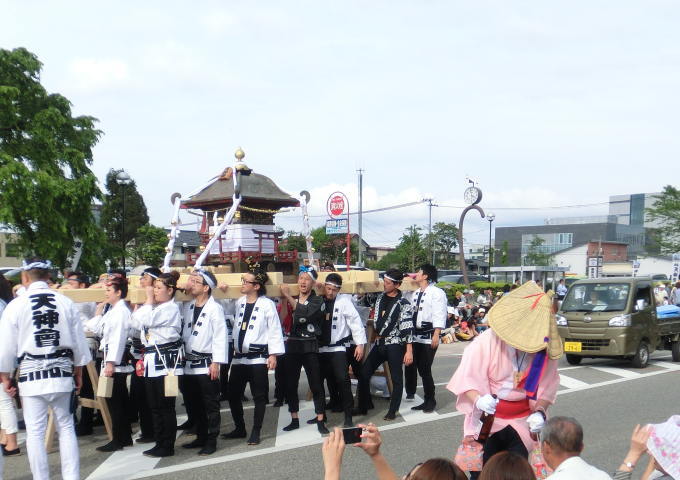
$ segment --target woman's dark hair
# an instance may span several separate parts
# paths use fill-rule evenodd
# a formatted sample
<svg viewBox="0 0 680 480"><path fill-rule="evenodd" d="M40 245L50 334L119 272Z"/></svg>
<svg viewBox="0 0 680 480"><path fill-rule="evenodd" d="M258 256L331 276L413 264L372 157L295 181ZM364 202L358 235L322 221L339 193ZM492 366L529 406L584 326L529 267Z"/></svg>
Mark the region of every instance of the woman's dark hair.
<svg viewBox="0 0 680 480"><path fill-rule="evenodd" d="M168 273L163 273L158 277L157 281L161 281L167 288L172 288L173 292L171 293L173 298L177 290L177 283L180 277L180 273L176 271L172 271Z"/></svg>
<svg viewBox="0 0 680 480"><path fill-rule="evenodd" d="M108 280L106 285L113 287L115 291L121 291L121 299L123 299L127 296L128 290L128 280L124 277L117 275L113 276Z"/></svg>
<svg viewBox="0 0 680 480"><path fill-rule="evenodd" d="M111 274L119 274L123 277L126 278L127 276L125 269L112 269L108 272Z"/></svg>
<svg viewBox="0 0 680 480"><path fill-rule="evenodd" d="M259 268L255 268L248 272L254 276L256 282L260 287L257 292L258 296L262 296L266 294L266 283L268 282L269 278L266 272L262 269L258 267Z"/></svg>
<svg viewBox="0 0 680 480"><path fill-rule="evenodd" d="M531 466L525 457L515 452L505 451L493 455L485 464L479 477L479 480L536 480Z"/></svg>
<svg viewBox="0 0 680 480"><path fill-rule="evenodd" d="M465 474L452 460L441 458L434 458L428 460L421 465L412 473L406 478L409 480L468 480Z"/></svg>
<svg viewBox="0 0 680 480"><path fill-rule="evenodd" d="M12 290L12 286L10 282L5 278L3 274L0 274L0 299L8 303L13 299Z"/></svg>

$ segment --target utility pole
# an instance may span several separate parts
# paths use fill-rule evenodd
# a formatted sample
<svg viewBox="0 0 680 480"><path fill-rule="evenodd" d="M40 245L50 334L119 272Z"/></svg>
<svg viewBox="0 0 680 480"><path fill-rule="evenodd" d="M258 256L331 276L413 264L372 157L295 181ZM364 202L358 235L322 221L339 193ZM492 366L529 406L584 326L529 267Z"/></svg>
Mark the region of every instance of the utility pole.
<svg viewBox="0 0 680 480"><path fill-rule="evenodd" d="M432 259L432 265L436 264L435 263L435 257L434 240L432 236L432 207L438 205L433 204L433 198L428 198L423 200L428 202L429 211L428 234Z"/></svg>
<svg viewBox="0 0 680 480"><path fill-rule="evenodd" d="M360 168L357 170L358 174L359 196L358 221L358 265L363 267L362 242L362 216L363 210L362 206L363 188L363 174L364 170Z"/></svg>

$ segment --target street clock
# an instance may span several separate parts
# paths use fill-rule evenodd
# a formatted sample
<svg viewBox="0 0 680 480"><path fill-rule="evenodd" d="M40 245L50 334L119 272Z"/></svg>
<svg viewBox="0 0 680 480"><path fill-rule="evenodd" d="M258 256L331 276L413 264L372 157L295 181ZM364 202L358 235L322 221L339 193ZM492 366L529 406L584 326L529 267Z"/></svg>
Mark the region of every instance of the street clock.
<svg viewBox="0 0 680 480"><path fill-rule="evenodd" d="M481 201L482 197L482 191L478 187L472 186L466 189L464 193L464 198L467 203L471 205L476 205Z"/></svg>

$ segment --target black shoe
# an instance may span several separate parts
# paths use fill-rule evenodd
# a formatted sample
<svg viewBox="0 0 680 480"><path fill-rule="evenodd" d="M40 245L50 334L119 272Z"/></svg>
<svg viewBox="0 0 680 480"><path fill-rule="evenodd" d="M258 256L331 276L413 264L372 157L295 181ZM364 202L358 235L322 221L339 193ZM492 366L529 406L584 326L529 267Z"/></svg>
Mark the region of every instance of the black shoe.
<svg viewBox="0 0 680 480"><path fill-rule="evenodd" d="M291 431L297 429L299 429L299 418L293 418L292 420L291 418L291 423L287 426L283 428L283 431Z"/></svg>
<svg viewBox="0 0 680 480"><path fill-rule="evenodd" d="M81 425L77 425L75 429L76 435L78 437L80 437L84 436L91 435L93 434L93 430L91 426L89 428L87 427L82 427Z"/></svg>
<svg viewBox="0 0 680 480"><path fill-rule="evenodd" d="M178 426L177 427L177 431L186 430L190 430L194 426L192 422L186 421L184 423Z"/></svg>
<svg viewBox="0 0 680 480"><path fill-rule="evenodd" d="M382 418L385 420L395 420L396 418L396 414L393 412L389 412Z"/></svg>
<svg viewBox="0 0 680 480"><path fill-rule="evenodd" d="M324 422L317 422L317 428L320 434L323 435L327 435L330 433L326 426Z"/></svg>
<svg viewBox="0 0 680 480"><path fill-rule="evenodd" d="M193 436L197 435L197 430L196 426L193 426L188 429L184 430L183 433L186 436Z"/></svg>
<svg viewBox="0 0 680 480"><path fill-rule="evenodd" d="M135 440L135 443L142 444L154 443L155 441L155 439L150 437L140 437Z"/></svg>
<svg viewBox="0 0 680 480"><path fill-rule="evenodd" d="M318 418L314 417L313 418L307 421L306 423L312 425L316 423L317 423L317 419ZM323 422L327 422L327 417L325 413L323 416Z"/></svg>
<svg viewBox="0 0 680 480"><path fill-rule="evenodd" d="M232 439L245 438L247 435L245 428L235 428L234 430L228 433L222 434L221 437L225 439Z"/></svg>
<svg viewBox="0 0 680 480"><path fill-rule="evenodd" d="M276 400L272 406L276 408L278 407L282 407L284 404L285 403L281 400Z"/></svg>
<svg viewBox="0 0 680 480"><path fill-rule="evenodd" d="M212 442L207 442L205 446L198 452L198 455L203 456L211 455L215 453L216 451L216 444L213 440Z"/></svg>
<svg viewBox="0 0 680 480"><path fill-rule="evenodd" d="M3 444L2 447L2 455L6 457L14 456L18 456L21 452L19 447L13 450L7 450L5 446Z"/></svg>
<svg viewBox="0 0 680 480"><path fill-rule="evenodd" d="M407 396L405 398L406 401L413 401L415 399L414 394L407 394Z"/></svg>
<svg viewBox="0 0 680 480"><path fill-rule="evenodd" d="M97 447L96 448L97 451L102 452L111 452L121 450L124 448L116 441L111 441L105 445Z"/></svg>
<svg viewBox="0 0 680 480"><path fill-rule="evenodd" d="M260 429L256 429L254 427L249 438L247 442L248 445L258 445L260 442Z"/></svg>
<svg viewBox="0 0 680 480"><path fill-rule="evenodd" d="M426 403L422 403L422 404L412 407L411 410L424 410Z"/></svg>
<svg viewBox="0 0 680 480"><path fill-rule="evenodd" d="M205 442L201 440L197 439L196 439L191 442L183 444L182 448L188 449L201 448L205 446Z"/></svg>
<svg viewBox="0 0 680 480"><path fill-rule="evenodd" d="M154 447L154 448L143 452L143 455L150 457L159 458L174 456L174 449L169 449L161 447Z"/></svg>
<svg viewBox="0 0 680 480"><path fill-rule="evenodd" d="M127 441L122 443L121 444L122 447L129 447L133 446L133 442L131 438L130 440Z"/></svg>
<svg viewBox="0 0 680 480"><path fill-rule="evenodd" d="M423 412L426 413L430 413L434 412L436 405L436 403L432 402L434 403L426 403L423 408Z"/></svg>
<svg viewBox="0 0 680 480"><path fill-rule="evenodd" d="M358 407L353 409L352 410L352 415L355 416L362 416L367 415L367 409L363 409Z"/></svg>

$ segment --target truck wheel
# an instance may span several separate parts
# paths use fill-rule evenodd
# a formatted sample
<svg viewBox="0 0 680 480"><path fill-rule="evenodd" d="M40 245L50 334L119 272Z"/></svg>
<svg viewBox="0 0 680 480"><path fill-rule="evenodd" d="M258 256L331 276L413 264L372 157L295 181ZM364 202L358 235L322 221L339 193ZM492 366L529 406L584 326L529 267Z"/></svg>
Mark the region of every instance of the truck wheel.
<svg viewBox="0 0 680 480"><path fill-rule="evenodd" d="M584 357L574 355L572 354L566 354L566 358L567 362L571 365L579 365Z"/></svg>
<svg viewBox="0 0 680 480"><path fill-rule="evenodd" d="M680 362L680 341L674 341L671 348L672 356L672 360L675 362Z"/></svg>
<svg viewBox="0 0 680 480"><path fill-rule="evenodd" d="M648 365L649 357L649 347L646 342L642 341L639 345L635 355L632 360L632 365L636 368L644 368Z"/></svg>

